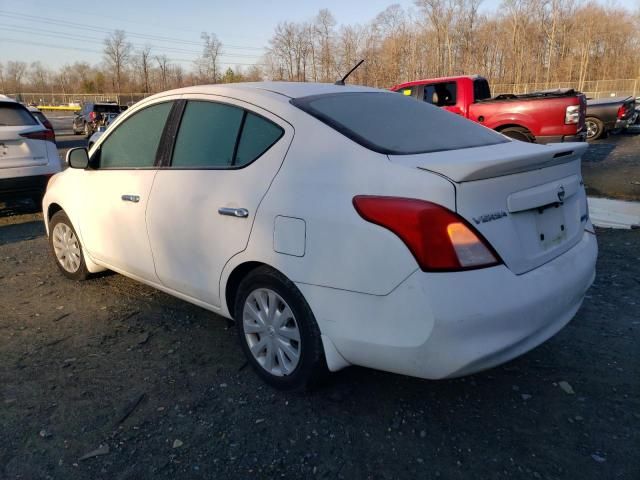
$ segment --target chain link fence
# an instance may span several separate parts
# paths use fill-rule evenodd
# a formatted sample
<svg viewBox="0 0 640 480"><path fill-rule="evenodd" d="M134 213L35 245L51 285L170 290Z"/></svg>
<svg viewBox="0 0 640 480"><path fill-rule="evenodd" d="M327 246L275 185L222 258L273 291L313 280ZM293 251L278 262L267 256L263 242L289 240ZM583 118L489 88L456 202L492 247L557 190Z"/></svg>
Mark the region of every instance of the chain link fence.
<svg viewBox="0 0 640 480"><path fill-rule="evenodd" d="M522 94L544 90L571 88L581 91L589 98L600 98L618 96L631 96L635 97L640 95L640 79L619 79L615 80L600 80L577 82L555 82L525 83L519 84L491 83L491 91L494 96L507 93ZM48 106L76 108L86 102L115 102L122 105L131 105L152 94L150 93L106 93L96 94L62 93L30 93L8 94L8 96L28 104L33 104L44 107Z"/></svg>
<svg viewBox="0 0 640 480"><path fill-rule="evenodd" d="M640 95L640 79L619 79L615 80L601 80L577 82L560 82L512 84L491 84L491 89L493 96L507 93L522 94L551 89L557 89L572 88L582 92L589 98L599 98L621 96L631 96L635 97Z"/></svg>
<svg viewBox="0 0 640 480"><path fill-rule="evenodd" d="M33 104L44 107L48 106L61 107L79 107L86 102L115 102L122 105L131 105L144 98L151 95L151 93L106 93L92 94L70 93L58 93L54 92L46 93L27 93L8 94L8 96L26 104Z"/></svg>

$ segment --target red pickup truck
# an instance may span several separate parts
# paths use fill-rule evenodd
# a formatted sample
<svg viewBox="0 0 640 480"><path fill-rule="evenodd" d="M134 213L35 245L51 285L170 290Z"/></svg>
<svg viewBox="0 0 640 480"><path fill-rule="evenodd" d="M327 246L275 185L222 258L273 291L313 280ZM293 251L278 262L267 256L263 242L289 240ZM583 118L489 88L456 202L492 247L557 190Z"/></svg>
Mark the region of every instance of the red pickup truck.
<svg viewBox="0 0 640 480"><path fill-rule="evenodd" d="M542 143L577 141L584 141L586 134L584 126L586 107L586 99L584 95L573 90L563 90L545 91L519 95L507 94L491 98L489 84L485 78L478 76L459 76L453 77L421 80L395 85L391 90L443 108L489 127L517 140Z"/></svg>

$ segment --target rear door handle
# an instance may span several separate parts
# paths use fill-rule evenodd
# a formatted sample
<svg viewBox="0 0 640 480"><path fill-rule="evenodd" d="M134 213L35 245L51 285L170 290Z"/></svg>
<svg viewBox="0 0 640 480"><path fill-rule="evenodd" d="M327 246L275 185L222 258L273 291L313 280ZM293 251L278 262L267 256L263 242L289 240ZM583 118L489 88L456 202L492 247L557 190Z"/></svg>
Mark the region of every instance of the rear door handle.
<svg viewBox="0 0 640 480"><path fill-rule="evenodd" d="M221 215L231 216L236 217L243 218L248 217L249 213L247 209L243 208L238 208L222 207L218 209L218 213Z"/></svg>
<svg viewBox="0 0 640 480"><path fill-rule="evenodd" d="M140 201L140 196L136 195L130 195L126 194L128 195L122 195L121 198L122 201L126 201L130 202L137 203Z"/></svg>

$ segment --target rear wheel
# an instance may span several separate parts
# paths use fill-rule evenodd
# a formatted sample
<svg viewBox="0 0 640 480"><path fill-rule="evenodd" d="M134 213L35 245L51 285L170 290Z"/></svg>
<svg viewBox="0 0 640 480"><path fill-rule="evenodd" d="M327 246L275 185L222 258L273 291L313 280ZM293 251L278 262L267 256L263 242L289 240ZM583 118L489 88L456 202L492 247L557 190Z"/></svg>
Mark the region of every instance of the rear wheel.
<svg viewBox="0 0 640 480"><path fill-rule="evenodd" d="M313 385L325 375L327 368L321 341L320 332L311 309L296 286L279 272L267 267L260 267L252 272L240 283L235 303L235 317L240 343L249 362L258 375L267 383L276 388L284 390L303 389Z"/></svg>
<svg viewBox="0 0 640 480"><path fill-rule="evenodd" d="M585 119L585 123L587 134L587 140L590 141L599 139L603 135L604 131L604 127L603 122L599 119L595 117L588 117Z"/></svg>
<svg viewBox="0 0 640 480"><path fill-rule="evenodd" d="M80 242L76 232L66 214L62 211L58 211L52 217L49 224L49 245L57 265L61 272L67 277L74 280L85 280L89 275L85 262Z"/></svg>
<svg viewBox="0 0 640 480"><path fill-rule="evenodd" d="M515 140L517 140L530 143L534 142L534 138L532 134L526 129L521 127L508 127L500 131L503 135L507 136Z"/></svg>

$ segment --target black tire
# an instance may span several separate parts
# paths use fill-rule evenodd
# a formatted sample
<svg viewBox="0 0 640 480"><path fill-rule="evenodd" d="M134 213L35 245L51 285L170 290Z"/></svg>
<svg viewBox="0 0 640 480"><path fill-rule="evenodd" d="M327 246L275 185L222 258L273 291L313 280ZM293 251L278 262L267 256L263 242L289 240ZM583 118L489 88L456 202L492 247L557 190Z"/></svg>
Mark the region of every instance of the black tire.
<svg viewBox="0 0 640 480"><path fill-rule="evenodd" d="M237 331L241 346L249 362L256 373L268 384L280 390L303 390L318 384L326 375L328 371L325 358L319 329L312 311L301 293L293 283L280 273L268 267L259 267L248 274L240 283L235 299L234 308ZM268 289L280 296L292 311L300 336L299 348L300 356L296 367L288 374L278 376L267 371L258 361L251 352L245 331L245 324L243 317L245 303L250 294L259 289Z"/></svg>
<svg viewBox="0 0 640 480"><path fill-rule="evenodd" d="M535 141L534 136L526 129L522 127L508 127L500 131L500 133L513 139L525 142L532 143Z"/></svg>
<svg viewBox="0 0 640 480"><path fill-rule="evenodd" d="M69 279L80 281L85 280L90 276L90 272L87 269L81 245L75 229L64 211L57 211L52 217L49 223L49 242L50 250L56 264L62 273ZM57 256L54 247L54 230L58 224L65 224L72 232L75 237L79 253L80 262L76 271L70 271L65 268Z"/></svg>
<svg viewBox="0 0 640 480"><path fill-rule="evenodd" d="M604 133L604 126L603 122L599 119L595 117L585 117L585 127L587 131L587 141L593 141L598 139L602 137Z"/></svg>

